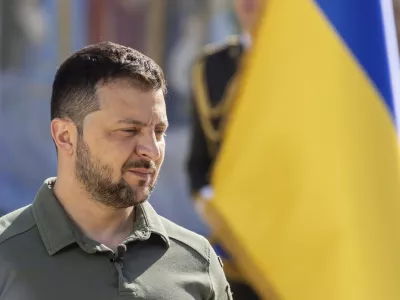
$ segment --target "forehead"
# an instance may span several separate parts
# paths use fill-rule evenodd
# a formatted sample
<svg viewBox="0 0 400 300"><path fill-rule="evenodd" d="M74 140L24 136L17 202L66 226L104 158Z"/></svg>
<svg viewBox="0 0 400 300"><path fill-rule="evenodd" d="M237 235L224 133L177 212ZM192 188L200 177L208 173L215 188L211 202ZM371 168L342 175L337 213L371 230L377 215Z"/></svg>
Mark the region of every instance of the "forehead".
<svg viewBox="0 0 400 300"><path fill-rule="evenodd" d="M158 122L166 122L167 117L165 104L164 95L161 89L156 91L143 91L134 87L130 84L122 81L109 84L99 87L96 93L100 106L100 112L102 112L103 117L107 117L107 121L116 121L127 118L134 118L143 122L157 121Z"/></svg>

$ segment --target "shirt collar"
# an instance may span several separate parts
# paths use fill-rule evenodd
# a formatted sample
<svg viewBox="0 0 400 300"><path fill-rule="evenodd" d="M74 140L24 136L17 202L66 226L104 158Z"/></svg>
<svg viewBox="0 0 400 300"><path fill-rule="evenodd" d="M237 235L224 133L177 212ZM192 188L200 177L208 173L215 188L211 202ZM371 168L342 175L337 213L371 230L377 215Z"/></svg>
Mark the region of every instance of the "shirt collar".
<svg viewBox="0 0 400 300"><path fill-rule="evenodd" d="M37 193L32 205L34 217L41 237L49 255L53 255L69 245L76 243L85 251L91 253L102 250L101 245L84 236L77 226L70 219L52 191L52 186L54 185L56 178L49 178L44 183ZM148 240L153 233L161 238L165 244L169 247L170 241L168 236L159 216L149 203L146 202L137 206L136 213L135 228L131 235L126 240L127 243L136 240Z"/></svg>

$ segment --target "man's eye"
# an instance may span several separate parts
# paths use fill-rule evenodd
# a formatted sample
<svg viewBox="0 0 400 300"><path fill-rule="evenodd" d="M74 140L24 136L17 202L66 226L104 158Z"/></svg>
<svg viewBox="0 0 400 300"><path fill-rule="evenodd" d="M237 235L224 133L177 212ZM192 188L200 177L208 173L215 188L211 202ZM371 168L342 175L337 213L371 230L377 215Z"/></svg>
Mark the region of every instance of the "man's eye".
<svg viewBox="0 0 400 300"><path fill-rule="evenodd" d="M166 134L164 130L157 130L159 131L155 131L155 132L157 136L166 137Z"/></svg>
<svg viewBox="0 0 400 300"><path fill-rule="evenodd" d="M133 134L135 134L139 131L135 129L122 129L124 130L120 130L123 132Z"/></svg>

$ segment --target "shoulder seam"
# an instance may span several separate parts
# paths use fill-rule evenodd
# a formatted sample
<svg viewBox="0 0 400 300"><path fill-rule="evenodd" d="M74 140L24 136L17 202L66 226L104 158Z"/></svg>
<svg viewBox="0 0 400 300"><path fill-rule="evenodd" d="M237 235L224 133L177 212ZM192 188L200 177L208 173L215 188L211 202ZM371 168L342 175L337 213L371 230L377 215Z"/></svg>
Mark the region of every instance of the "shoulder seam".
<svg viewBox="0 0 400 300"><path fill-rule="evenodd" d="M30 230L36 226L35 222L34 224L33 224L25 229L9 237L4 239L5 240L0 240L0 247L3 244L7 241L13 238L25 233L26 232Z"/></svg>
<svg viewBox="0 0 400 300"><path fill-rule="evenodd" d="M207 253L209 257L206 257L207 255L204 255L204 253L202 253L195 247L190 243L184 240L173 235L168 234L169 238L180 242L188 246L199 254L208 264L208 265L210 264L210 260L209 253ZM204 241L202 242L207 241L204 237L200 236L202 239ZM206 250L209 251L209 249Z"/></svg>
<svg viewBox="0 0 400 300"><path fill-rule="evenodd" d="M211 299L211 298L215 292L214 291L214 287L210 271L211 267L211 258L210 260L211 252L211 245L207 245L207 251L208 259L207 272L210 283L210 290L209 299Z"/></svg>
<svg viewBox="0 0 400 300"><path fill-rule="evenodd" d="M168 236L170 240L176 241L188 247L197 253L210 265L211 259L210 261L211 246L207 239L203 236L187 229L165 218L160 216L165 229ZM185 238L185 234L190 234L191 237Z"/></svg>

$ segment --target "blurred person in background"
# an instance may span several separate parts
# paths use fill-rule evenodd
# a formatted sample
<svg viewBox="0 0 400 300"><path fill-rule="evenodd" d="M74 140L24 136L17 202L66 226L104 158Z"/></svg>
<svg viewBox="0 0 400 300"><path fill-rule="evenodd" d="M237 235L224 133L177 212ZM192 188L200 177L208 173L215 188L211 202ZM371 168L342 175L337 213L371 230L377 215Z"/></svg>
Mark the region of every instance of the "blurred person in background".
<svg viewBox="0 0 400 300"><path fill-rule="evenodd" d="M232 299L230 289L222 268L222 264L208 241L203 237L181 227L158 215L147 200L154 189L165 154L165 134L168 124L165 103L166 86L163 71L153 60L133 49L109 42L105 42L85 47L72 55L57 70L52 89L50 130L57 150L58 164L57 177L47 179L40 188L32 204L12 212L0 219L0 299L38 300L55 299L111 299L119 296L138 299L182 299L227 300Z"/></svg>
<svg viewBox="0 0 400 300"><path fill-rule="evenodd" d="M251 45L251 35L258 20L259 11L261 11L261 5L265 4L266 0L233 0L234 9L242 29L242 35L235 37L231 37L224 45L207 45L195 64L193 72L193 104L192 129L187 164L190 187L196 206L201 214L202 202L213 197L213 190L210 184L210 174L222 141L222 130L230 109L229 96L235 86L235 78L242 56ZM211 236L211 242L224 259L225 270L235 299L240 300L248 300L259 299L249 283L245 281L234 265L229 255L229 248L226 253Z"/></svg>
<svg viewBox="0 0 400 300"><path fill-rule="evenodd" d="M41 60L39 52L50 47L42 47L47 39L47 35L50 31L45 4L45 0L1 0L0 5L0 154L0 216L17 208L27 205L31 200L36 191L38 177L45 174L45 170L53 169L54 163L53 155L49 159L48 151L52 146L48 132L40 131L49 112L43 104L48 97L49 85L45 78L44 71L52 67L48 61Z"/></svg>
<svg viewBox="0 0 400 300"><path fill-rule="evenodd" d="M46 32L46 28L44 12L41 6L41 0L2 0L0 7L2 11L0 11L0 29L1 46L0 57L0 66L3 71L15 71L20 70L25 63L29 56L29 52L43 41Z"/></svg>
<svg viewBox="0 0 400 300"><path fill-rule="evenodd" d="M393 4L394 12L395 21L397 37L398 47L400 51L400 0L393 0Z"/></svg>

